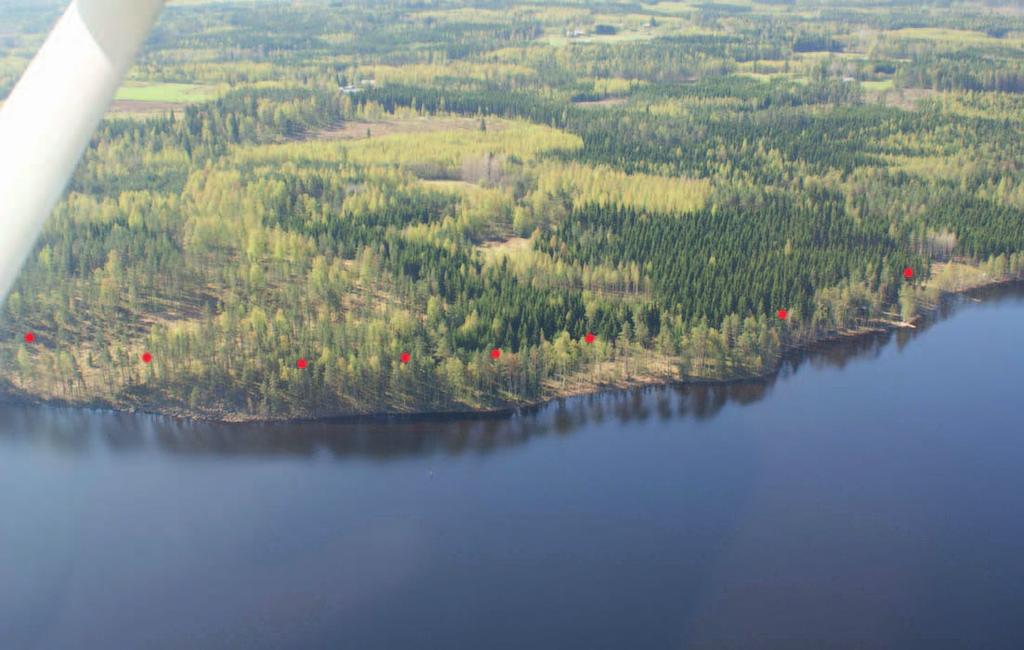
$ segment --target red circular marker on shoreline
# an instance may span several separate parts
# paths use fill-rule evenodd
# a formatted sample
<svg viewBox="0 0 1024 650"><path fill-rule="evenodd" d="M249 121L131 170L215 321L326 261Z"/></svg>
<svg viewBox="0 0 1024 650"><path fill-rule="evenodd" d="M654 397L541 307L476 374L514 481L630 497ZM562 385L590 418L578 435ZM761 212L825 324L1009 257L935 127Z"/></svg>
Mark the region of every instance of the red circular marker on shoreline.
<svg viewBox="0 0 1024 650"><path fill-rule="evenodd" d="M787 320L788 316L788 311L785 309L780 309L777 311L777 315L779 319L784 321Z"/></svg>
<svg viewBox="0 0 1024 650"><path fill-rule="evenodd" d="M407 364L411 361L411 357L410 353L406 352L402 352L400 356L400 360L402 364Z"/></svg>
<svg viewBox="0 0 1024 650"><path fill-rule="evenodd" d="M490 354L492 358L496 360L500 358L502 353L501 349L499 348L493 348Z"/></svg>
<svg viewBox="0 0 1024 650"><path fill-rule="evenodd" d="M306 369L308 366L308 361L304 358L300 358L296 363L297 368L300 369Z"/></svg>
<svg viewBox="0 0 1024 650"><path fill-rule="evenodd" d="M585 335L584 339L587 344L592 344L596 340L596 336L593 332L589 332Z"/></svg>
<svg viewBox="0 0 1024 650"><path fill-rule="evenodd" d="M29 344L34 343L36 339L36 335L32 332L27 332L24 336L24 341Z"/></svg>
<svg viewBox="0 0 1024 650"><path fill-rule="evenodd" d="M152 354L148 352L144 352L140 357L142 362L146 364L150 364L153 360Z"/></svg>
<svg viewBox="0 0 1024 650"><path fill-rule="evenodd" d="M904 278L908 279L912 279L914 275L914 272L912 268L908 266L903 269L903 274Z"/></svg>

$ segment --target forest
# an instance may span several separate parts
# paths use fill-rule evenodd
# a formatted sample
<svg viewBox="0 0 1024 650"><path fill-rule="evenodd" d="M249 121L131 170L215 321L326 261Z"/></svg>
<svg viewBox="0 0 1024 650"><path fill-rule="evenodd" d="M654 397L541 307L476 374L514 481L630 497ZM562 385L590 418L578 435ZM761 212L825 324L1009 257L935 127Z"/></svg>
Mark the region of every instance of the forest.
<svg viewBox="0 0 1024 650"><path fill-rule="evenodd" d="M788 351L824 340L915 324L949 292L1024 278L1024 13L1012 2L971 5L868 0L691 2L489 0L278 2L170 2L99 130L0 315L0 396L225 420L275 419L504 409L606 388L658 382L735 380L771 374ZM62 3L7 0L0 9L0 100L6 96L62 9Z"/></svg>

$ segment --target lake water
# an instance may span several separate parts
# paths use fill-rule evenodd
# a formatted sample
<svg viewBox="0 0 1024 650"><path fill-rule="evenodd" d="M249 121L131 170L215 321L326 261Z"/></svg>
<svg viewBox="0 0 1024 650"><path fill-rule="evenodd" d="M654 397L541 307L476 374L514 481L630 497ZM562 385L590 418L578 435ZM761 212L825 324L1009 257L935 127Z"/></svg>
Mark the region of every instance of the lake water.
<svg viewBox="0 0 1024 650"><path fill-rule="evenodd" d="M929 328L829 347L792 361L773 382L732 386L653 389L570 400L511 418L423 422L229 426L53 409L0 407L0 648L520 648L1024 648L1024 290L992 291L981 305L963 299Z"/></svg>

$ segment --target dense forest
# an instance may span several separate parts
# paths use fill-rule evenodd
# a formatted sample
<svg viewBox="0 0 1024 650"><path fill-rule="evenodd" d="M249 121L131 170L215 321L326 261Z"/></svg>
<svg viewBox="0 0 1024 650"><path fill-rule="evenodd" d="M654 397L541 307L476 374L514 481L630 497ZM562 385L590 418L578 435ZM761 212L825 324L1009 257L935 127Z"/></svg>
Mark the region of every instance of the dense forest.
<svg viewBox="0 0 1024 650"><path fill-rule="evenodd" d="M681 2L465 0L340 0L333 2L170 3L108 114L0 315L0 394L225 419L313 417L349 414L494 409L637 382L736 379L773 372L786 350L820 340L911 324L946 292L1024 277L1024 21L1018 5L887 2ZM9 91L61 10L60 3L0 2L0 99Z"/></svg>

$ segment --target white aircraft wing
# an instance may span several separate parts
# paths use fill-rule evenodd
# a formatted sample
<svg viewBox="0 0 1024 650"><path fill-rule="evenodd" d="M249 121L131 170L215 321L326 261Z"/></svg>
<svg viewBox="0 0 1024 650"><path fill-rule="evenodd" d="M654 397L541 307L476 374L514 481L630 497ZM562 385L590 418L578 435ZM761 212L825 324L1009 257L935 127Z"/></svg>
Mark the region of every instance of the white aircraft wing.
<svg viewBox="0 0 1024 650"><path fill-rule="evenodd" d="M62 195L96 127L108 108L138 49L160 12L165 0L73 0L0 110L0 304L5 299L47 218Z"/></svg>

